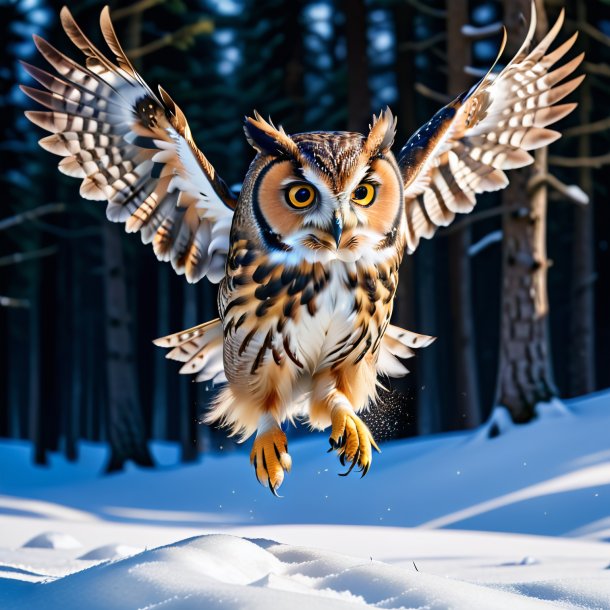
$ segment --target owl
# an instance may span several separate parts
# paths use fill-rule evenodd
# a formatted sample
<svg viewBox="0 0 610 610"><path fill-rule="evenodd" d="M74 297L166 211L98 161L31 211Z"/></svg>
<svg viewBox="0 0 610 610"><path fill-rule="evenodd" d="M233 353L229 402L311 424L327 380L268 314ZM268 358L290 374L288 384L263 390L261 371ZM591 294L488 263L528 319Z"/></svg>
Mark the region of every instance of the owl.
<svg viewBox="0 0 610 610"><path fill-rule="evenodd" d="M139 232L144 243L150 244L159 260L168 262L191 283L205 277L219 285L218 318L154 341L169 349L168 358L182 362L180 372L221 387L204 421L224 425L243 440L256 433L250 457L258 480L276 494L292 464L282 423L304 417L315 430L330 427L330 451L335 451L349 474L355 466L366 475L377 443L357 413L374 406L379 379L384 376L397 377L408 372L401 361L434 339L390 324L401 259L416 250L420 241L474 208L477 194L504 188L508 182L504 170L525 166L534 160L528 152L556 140L561 134L546 127L573 111L575 104L556 104L576 88L583 77L565 80L581 62L582 55L553 69L573 45L576 35L551 52L547 52L562 26L563 13L544 39L534 44L535 13L522 48L499 73L490 72L469 90L441 109L407 141L396 158L391 151L397 124L389 108L374 116L367 133L317 132L291 135L255 113L244 122L245 136L256 152L237 197L196 145L184 114L163 87L154 92L135 70L116 37L107 7L101 13L100 28L114 60L97 50L64 7L60 18L68 36L86 58L82 66L37 36L34 42L54 73L24 63L25 70L47 90L23 87L25 93L50 111L28 111L27 118L52 134L40 140L41 147L61 157L59 171L82 180L79 193L86 199L107 201L107 219L124 223L127 232Z"/></svg>

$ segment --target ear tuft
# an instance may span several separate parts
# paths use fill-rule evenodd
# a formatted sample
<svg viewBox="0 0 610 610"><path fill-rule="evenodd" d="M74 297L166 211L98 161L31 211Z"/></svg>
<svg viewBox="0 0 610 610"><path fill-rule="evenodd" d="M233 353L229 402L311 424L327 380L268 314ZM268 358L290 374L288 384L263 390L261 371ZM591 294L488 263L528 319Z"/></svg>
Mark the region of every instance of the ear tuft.
<svg viewBox="0 0 610 610"><path fill-rule="evenodd" d="M247 139L251 146L261 153L277 156L286 155L295 158L299 158L299 151L295 142L287 135L282 127L276 128L271 121L267 121L256 111L254 111L254 118L250 117L245 117L244 126L244 130Z"/></svg>
<svg viewBox="0 0 610 610"><path fill-rule="evenodd" d="M386 109L381 111L378 117L373 115L372 124L369 126L370 130L365 143L365 150L372 156L385 153L389 151L394 141L397 122L388 106Z"/></svg>

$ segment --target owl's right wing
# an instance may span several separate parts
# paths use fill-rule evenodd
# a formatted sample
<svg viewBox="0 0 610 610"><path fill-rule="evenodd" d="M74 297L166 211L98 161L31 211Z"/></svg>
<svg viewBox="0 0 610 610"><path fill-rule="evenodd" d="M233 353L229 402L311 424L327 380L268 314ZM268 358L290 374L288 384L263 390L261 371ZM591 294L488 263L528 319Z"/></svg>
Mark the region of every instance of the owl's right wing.
<svg viewBox="0 0 610 610"><path fill-rule="evenodd" d="M508 180L504 170L526 166L534 161L528 151L547 145L560 137L560 133L546 128L571 112L577 104L556 104L580 85L583 75L560 84L582 62L583 54L552 70L575 43L576 34L552 52L546 52L562 27L564 11L546 36L532 49L536 25L535 5L532 1L531 24L525 41L513 59L497 75L490 72L469 91L461 95L442 109L411 137L400 153L398 161L404 182L406 223L405 239L407 252L412 254L422 238L430 239L439 227L449 225L458 213L470 213L476 205L476 194L506 188Z"/></svg>
<svg viewBox="0 0 610 610"><path fill-rule="evenodd" d="M71 40L86 56L85 66L80 65L37 36L34 40L40 52L58 76L24 63L27 72L49 91L43 91L23 86L22 91L52 111L30 111L25 114L32 122L53 134L40 140L41 147L65 158L59 163L59 171L82 180L80 195L87 199L108 201L106 212L109 221L125 223L126 232L140 232L143 243L151 243L158 260L171 261L176 273L186 275L188 282L195 282L205 276L216 283L224 276L235 197L194 142L185 115L161 87L158 98L135 70L118 42L107 7L101 12L100 23L104 39L115 56L117 64L113 63L88 40L65 6L61 12L62 26Z"/></svg>

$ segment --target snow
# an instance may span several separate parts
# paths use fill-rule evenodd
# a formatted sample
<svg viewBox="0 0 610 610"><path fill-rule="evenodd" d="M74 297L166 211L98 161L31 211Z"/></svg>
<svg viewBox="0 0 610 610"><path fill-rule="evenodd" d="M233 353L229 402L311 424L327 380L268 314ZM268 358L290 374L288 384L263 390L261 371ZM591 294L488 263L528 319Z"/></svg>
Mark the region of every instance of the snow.
<svg viewBox="0 0 610 610"><path fill-rule="evenodd" d="M342 469L334 457L326 454L327 438L322 434L290 443L294 467L283 486L280 501L255 482L245 449L222 456L203 456L199 464L177 465L178 450L172 445L158 443L152 447L160 467L152 471L130 467L125 473L100 476L107 455L103 446L83 444L79 463L70 464L56 454L47 469L31 466L31 448L23 442L0 441L0 609L99 609L284 608L417 608L436 609L567 608L610 609L610 392L577 400L540 406L538 419L530 425L514 426L500 407L480 430L386 443L366 478L336 476ZM488 438L494 425L500 436Z"/></svg>
<svg viewBox="0 0 610 610"><path fill-rule="evenodd" d="M71 549L78 548L82 545L72 536L57 532L43 532L26 542L23 546L25 548L40 548L63 549Z"/></svg>
<svg viewBox="0 0 610 610"><path fill-rule="evenodd" d="M144 549L137 547L121 544L113 543L97 547L82 555L77 559L88 560L110 560L124 558L142 552Z"/></svg>

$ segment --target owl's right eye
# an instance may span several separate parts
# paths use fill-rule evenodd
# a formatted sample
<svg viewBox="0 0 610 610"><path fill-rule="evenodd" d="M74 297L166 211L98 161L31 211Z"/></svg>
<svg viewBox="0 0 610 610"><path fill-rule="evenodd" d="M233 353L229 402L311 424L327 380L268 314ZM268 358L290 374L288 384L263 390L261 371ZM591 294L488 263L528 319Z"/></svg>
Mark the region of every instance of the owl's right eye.
<svg viewBox="0 0 610 610"><path fill-rule="evenodd" d="M313 186L303 183L298 183L289 187L286 191L286 202L292 207L299 209L303 209L312 205L316 199L316 191Z"/></svg>

